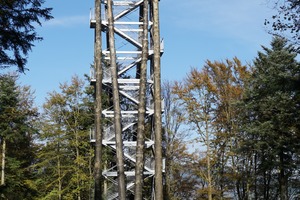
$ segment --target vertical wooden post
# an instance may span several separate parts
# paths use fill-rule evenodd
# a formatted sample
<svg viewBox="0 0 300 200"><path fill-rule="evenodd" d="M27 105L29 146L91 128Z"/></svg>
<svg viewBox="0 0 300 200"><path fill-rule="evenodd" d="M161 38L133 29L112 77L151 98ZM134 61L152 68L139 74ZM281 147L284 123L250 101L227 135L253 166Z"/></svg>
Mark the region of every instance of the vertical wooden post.
<svg viewBox="0 0 300 200"><path fill-rule="evenodd" d="M155 200L162 200L163 198L162 170L162 107L161 102L162 104L161 97L161 69L160 62L161 62L160 58L161 54L160 43L160 39L159 16L159 0L152 0L153 18L153 43L154 57L153 61L154 85L154 121L155 143Z"/></svg>
<svg viewBox="0 0 300 200"><path fill-rule="evenodd" d="M120 97L119 92L118 79L116 57L115 41L114 32L114 23L112 5L112 0L107 0L107 6L108 28L109 42L110 58L110 66L111 70L112 88L113 97L114 117L114 123L116 142L117 165L118 175L118 184L119 200L125 200L126 198L126 188L124 168L123 151L122 131L121 116Z"/></svg>
<svg viewBox="0 0 300 200"><path fill-rule="evenodd" d="M101 200L102 198L102 161L101 156L102 158L102 122L101 118L102 108L102 79L103 75L102 68L102 50L101 48L102 44L101 25L101 0L95 0L95 17L96 21L95 34L95 43L94 50L95 68L96 80L95 91L96 95L95 108L95 140L96 138L95 145L95 153L94 176L94 184L95 188L94 197L95 200Z"/></svg>
<svg viewBox="0 0 300 200"><path fill-rule="evenodd" d="M140 72L139 96L138 115L137 139L136 154L135 178L135 200L143 200L143 181L144 161L144 157L145 135L145 124L146 102L146 92L147 72L148 48L148 4L148 0L144 0L143 9L143 14L142 18L143 23L142 40L142 54Z"/></svg>

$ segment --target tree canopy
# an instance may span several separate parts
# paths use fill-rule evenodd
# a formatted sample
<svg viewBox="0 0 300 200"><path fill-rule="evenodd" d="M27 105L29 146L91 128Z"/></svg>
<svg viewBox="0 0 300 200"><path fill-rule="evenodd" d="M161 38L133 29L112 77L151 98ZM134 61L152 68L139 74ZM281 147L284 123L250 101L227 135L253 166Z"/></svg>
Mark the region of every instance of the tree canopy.
<svg viewBox="0 0 300 200"><path fill-rule="evenodd" d="M37 192L33 186L34 172L29 169L29 166L34 162L36 146L33 141L37 131L35 124L38 115L37 110L33 105L33 97L29 87L25 86L21 87L17 85L15 76L7 75L0 75L0 124L1 168L1 182L0 189L1 199L32 199L36 192Z"/></svg>
<svg viewBox="0 0 300 200"><path fill-rule="evenodd" d="M27 57L33 46L35 41L42 40L42 37L38 36L36 30L36 25L42 25L41 20L48 20L52 18L51 13L52 8L43 8L42 6L45 0L1 0L0 3L0 68L6 68L16 66L20 72L24 72L26 69Z"/></svg>
<svg viewBox="0 0 300 200"><path fill-rule="evenodd" d="M257 166L255 177L256 189L256 198L263 199L274 199L280 197L280 199L287 200L290 195L290 191L294 189L291 184L291 177L297 173L300 143L299 130L299 82L300 66L296 59L297 54L293 52L292 46L287 45L287 41L279 37L275 37L271 43L271 48L263 47L264 52L260 52L254 63L254 71L250 81L250 85L243 105L247 116L248 122L244 122L244 130L246 134L241 145L245 154L250 154L255 155Z"/></svg>
<svg viewBox="0 0 300 200"><path fill-rule="evenodd" d="M282 35L290 39L290 41L294 44L297 51L299 52L300 50L300 14L299 16L300 8L300 0L276 0L275 3L275 9L277 9L278 13L272 16L272 20L268 21L267 19L266 22L268 25L271 21L271 23L273 31L272 33L276 35Z"/></svg>

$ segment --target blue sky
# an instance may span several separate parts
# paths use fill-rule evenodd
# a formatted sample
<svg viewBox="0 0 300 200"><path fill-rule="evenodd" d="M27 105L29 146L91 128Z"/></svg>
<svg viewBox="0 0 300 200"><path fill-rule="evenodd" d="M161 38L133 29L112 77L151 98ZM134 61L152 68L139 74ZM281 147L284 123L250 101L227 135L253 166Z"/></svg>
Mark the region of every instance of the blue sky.
<svg viewBox="0 0 300 200"><path fill-rule="evenodd" d="M271 40L271 36L267 34L266 28L264 25L264 20L271 17L273 11L265 0L170 0L160 0L161 35L164 39L165 48L165 52L162 58L162 79L166 80L181 80L189 71L191 67L199 67L203 66L206 60L222 60L236 56L244 63L250 63L261 49L261 45L268 46ZM23 84L30 85L35 92L37 105L41 106L48 92L58 90L59 84L70 80L72 76L76 74L82 77L84 73L89 74L89 70L90 66L93 62L93 46L94 34L93 30L89 28L89 15L90 9L94 7L94 0L47 0L45 6L53 7L53 13L54 19L45 23L42 27L37 29L40 36L44 37L43 41L37 43L30 54L27 66L30 70L26 72L26 75L21 75L20 82Z"/></svg>

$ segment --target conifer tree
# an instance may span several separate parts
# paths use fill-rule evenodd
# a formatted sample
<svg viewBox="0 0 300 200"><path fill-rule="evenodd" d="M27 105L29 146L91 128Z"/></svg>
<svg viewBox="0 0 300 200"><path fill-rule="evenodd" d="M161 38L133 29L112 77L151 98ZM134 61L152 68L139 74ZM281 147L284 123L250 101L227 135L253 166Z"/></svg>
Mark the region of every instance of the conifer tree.
<svg viewBox="0 0 300 200"><path fill-rule="evenodd" d="M33 142L34 137L37 132L35 125L35 121L38 114L36 109L33 105L33 95L28 86L19 86L17 83L17 76L7 75L0 75L0 121L1 161L1 174L0 197L2 199L33 199L37 191L34 189L34 172L30 170L29 166L35 161L35 146Z"/></svg>
<svg viewBox="0 0 300 200"><path fill-rule="evenodd" d="M48 20L52 18L51 13L52 8L43 8L42 6L45 0L1 0L0 3L0 69L9 67L16 66L20 72L24 72L28 54L31 50L34 45L34 42L37 41L42 40L42 37L38 36L36 30L35 24L42 25L41 20Z"/></svg>
<svg viewBox="0 0 300 200"><path fill-rule="evenodd" d="M257 155L256 159L258 164L256 172L255 183L255 198L272 199L279 198L283 200L287 200L290 196L288 192L291 188L290 182L292 177L296 172L299 155L300 144L299 123L299 88L299 82L300 66L296 59L296 55L293 51L292 46L288 46L286 40L276 36L271 43L271 48L263 47L264 52L259 52L254 64L254 71L250 82L250 86L247 97L245 100L245 105L248 122L245 126L246 136L247 140L243 141L243 148L250 152Z"/></svg>

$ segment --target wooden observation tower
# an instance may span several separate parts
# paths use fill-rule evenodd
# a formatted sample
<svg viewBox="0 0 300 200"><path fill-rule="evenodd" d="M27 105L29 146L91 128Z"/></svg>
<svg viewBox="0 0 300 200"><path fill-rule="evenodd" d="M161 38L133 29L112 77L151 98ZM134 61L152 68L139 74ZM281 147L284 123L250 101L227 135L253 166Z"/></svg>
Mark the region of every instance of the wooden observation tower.
<svg viewBox="0 0 300 200"><path fill-rule="evenodd" d="M151 0L147 1L149 7L147 13L144 12L144 0L95 0L101 5L94 5L99 8L91 10L90 21L90 27L95 30L95 45L101 46L101 49L95 47L95 60L100 60L101 76L96 76L97 69L93 68L91 71L91 84L95 86L95 91L99 89L103 97L101 104L102 106L100 115L96 113L96 117L101 118L101 127L101 138L101 148L106 150L110 154L103 165L102 175L105 179L103 192L104 198L109 200L120 199L118 191L119 185L118 179L120 175L116 161L117 152L120 151L116 134L116 122L114 106L114 92L112 62L112 52L115 56L117 79L118 97L120 107L121 141L121 149L123 160L125 179L126 195L126 199L132 199L135 194L136 160L138 123L138 119L140 99L140 89L142 56L144 52L143 43L143 34L146 26L147 34L146 78L144 98L145 99L144 130L144 156L143 177L146 187L148 199L155 199L154 190L154 180L156 169L163 169L155 167L155 122L154 118L156 111L155 106L154 90L156 82L154 77L155 67L154 69L155 61L154 51L155 44L153 27L154 13ZM91 131L92 135L91 142L97 143L97 127L95 131ZM162 55L164 46L162 41L159 38L159 56ZM102 27L97 27L97 15ZM112 11L112 20L109 22L109 12ZM111 48L111 41L114 41L114 48ZM147 21L143 20L147 14ZM110 34L109 30L113 30L113 34ZM163 108L160 108L161 115Z"/></svg>

